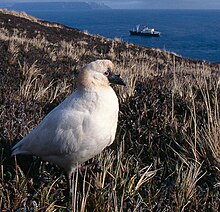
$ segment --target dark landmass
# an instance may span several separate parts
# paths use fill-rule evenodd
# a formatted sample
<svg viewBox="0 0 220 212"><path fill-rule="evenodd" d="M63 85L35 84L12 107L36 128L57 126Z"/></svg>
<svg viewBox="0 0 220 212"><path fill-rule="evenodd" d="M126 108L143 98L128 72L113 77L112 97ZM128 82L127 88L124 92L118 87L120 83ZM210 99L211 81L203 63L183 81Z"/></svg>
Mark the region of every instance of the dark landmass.
<svg viewBox="0 0 220 212"><path fill-rule="evenodd" d="M99 4L94 2L89 3L85 2L27 2L13 3L9 3L5 2L7 3L0 3L0 7L7 9L9 9L19 11L65 11L84 10L103 9L109 9L111 8L102 3Z"/></svg>

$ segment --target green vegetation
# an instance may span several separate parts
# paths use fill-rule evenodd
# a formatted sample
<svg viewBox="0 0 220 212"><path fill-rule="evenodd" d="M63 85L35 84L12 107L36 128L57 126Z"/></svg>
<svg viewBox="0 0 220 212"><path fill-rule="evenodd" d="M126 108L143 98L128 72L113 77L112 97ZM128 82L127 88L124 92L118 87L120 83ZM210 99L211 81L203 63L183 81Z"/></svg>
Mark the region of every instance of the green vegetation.
<svg viewBox="0 0 220 212"><path fill-rule="evenodd" d="M112 60L123 77L127 79L127 86L123 88L115 87L120 101L119 123L115 143L92 160L75 174L75 187L72 204L76 211L218 211L220 207L220 156L219 65L186 59L174 54L156 49L150 49L122 42L117 39L113 40L87 34L56 24L44 22L22 13L19 14L1 10L0 15L0 146L0 211L6 211L25 208L31 211L66 211L71 207L71 200L68 196L67 183L63 170L39 159L26 156L10 157L10 148L33 128L53 108L75 89L75 76L83 65L96 59L107 58ZM91 166L95 161L99 162L100 170Z"/></svg>

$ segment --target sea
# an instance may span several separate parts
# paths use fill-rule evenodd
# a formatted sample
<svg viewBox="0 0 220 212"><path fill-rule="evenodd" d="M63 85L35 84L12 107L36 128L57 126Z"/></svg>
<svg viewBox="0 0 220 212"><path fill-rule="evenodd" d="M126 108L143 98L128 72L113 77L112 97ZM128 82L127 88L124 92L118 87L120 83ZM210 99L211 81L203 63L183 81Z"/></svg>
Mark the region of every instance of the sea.
<svg viewBox="0 0 220 212"><path fill-rule="evenodd" d="M220 10L132 10L111 9L107 10L100 10L60 11L26 11L26 12L39 18L45 20L59 23L85 31L91 34L98 34L110 38L116 38L126 42L128 42L148 47L157 48L175 53L184 57L202 60L212 62L220 62ZM161 32L161 37L148 37L130 36L129 30L133 28L138 24L147 26Z"/></svg>

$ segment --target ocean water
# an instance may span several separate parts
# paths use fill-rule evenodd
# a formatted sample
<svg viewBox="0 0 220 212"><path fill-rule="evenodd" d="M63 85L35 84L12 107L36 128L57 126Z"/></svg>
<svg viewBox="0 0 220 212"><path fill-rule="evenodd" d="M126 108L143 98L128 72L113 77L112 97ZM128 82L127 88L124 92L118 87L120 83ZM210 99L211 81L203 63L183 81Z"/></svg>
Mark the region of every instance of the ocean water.
<svg viewBox="0 0 220 212"><path fill-rule="evenodd" d="M78 29L87 31L92 34L98 34L110 38L120 38L121 40L149 47L158 48L176 53L184 57L192 58L202 60L213 62L220 62L220 10L91 10L89 11L26 11L28 13L45 20L61 23ZM129 36L129 30L137 25L137 24L146 25L161 32L161 37L147 37Z"/></svg>

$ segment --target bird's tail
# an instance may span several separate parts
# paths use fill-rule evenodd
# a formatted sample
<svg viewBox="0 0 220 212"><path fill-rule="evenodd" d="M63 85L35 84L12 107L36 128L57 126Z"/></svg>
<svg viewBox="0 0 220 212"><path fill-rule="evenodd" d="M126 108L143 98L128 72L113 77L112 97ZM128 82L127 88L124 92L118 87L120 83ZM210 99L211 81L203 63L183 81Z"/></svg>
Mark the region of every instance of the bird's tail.
<svg viewBox="0 0 220 212"><path fill-rule="evenodd" d="M23 144L23 142L22 141L18 142L14 147L12 147L11 151L12 149L12 154L11 155L13 156L19 154L28 154L28 152L22 148Z"/></svg>

